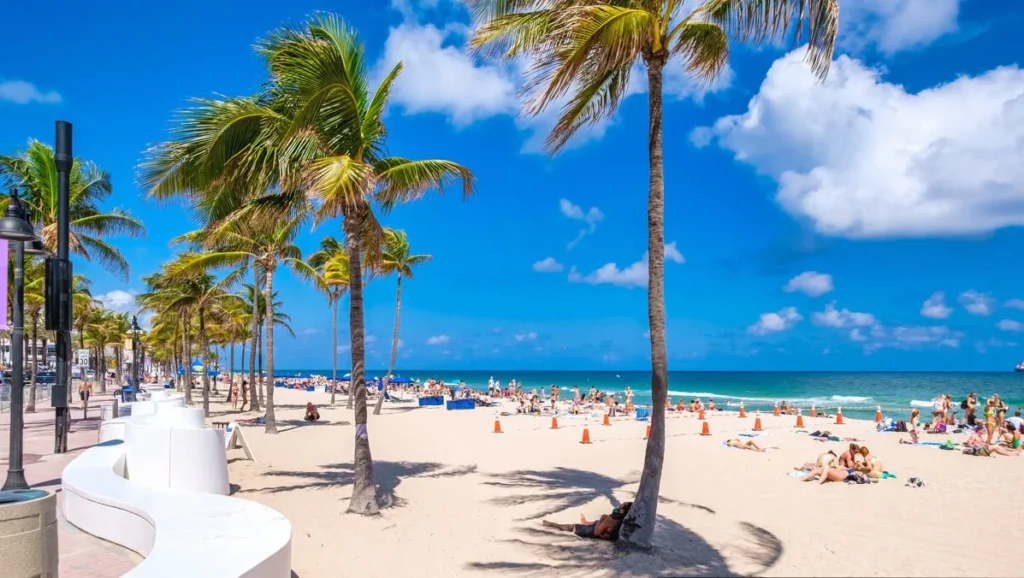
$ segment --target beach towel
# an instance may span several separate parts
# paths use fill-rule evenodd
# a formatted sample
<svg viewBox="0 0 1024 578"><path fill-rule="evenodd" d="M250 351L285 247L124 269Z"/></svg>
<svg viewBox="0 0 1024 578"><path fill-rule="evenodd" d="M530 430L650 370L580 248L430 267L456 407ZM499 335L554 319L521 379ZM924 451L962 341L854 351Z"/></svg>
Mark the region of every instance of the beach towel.
<svg viewBox="0 0 1024 578"><path fill-rule="evenodd" d="M887 471L886 471L884 472L883 472L880 478L881 479L896 479L897 477L896 475L891 473Z"/></svg>
<svg viewBox="0 0 1024 578"><path fill-rule="evenodd" d="M807 470L795 470L788 473L788 476L796 478L804 477L811 472Z"/></svg>
<svg viewBox="0 0 1024 578"><path fill-rule="evenodd" d="M755 438L758 437L764 437L769 435L769 432L765 432L761 431L763 432L743 433L737 434L741 437Z"/></svg>

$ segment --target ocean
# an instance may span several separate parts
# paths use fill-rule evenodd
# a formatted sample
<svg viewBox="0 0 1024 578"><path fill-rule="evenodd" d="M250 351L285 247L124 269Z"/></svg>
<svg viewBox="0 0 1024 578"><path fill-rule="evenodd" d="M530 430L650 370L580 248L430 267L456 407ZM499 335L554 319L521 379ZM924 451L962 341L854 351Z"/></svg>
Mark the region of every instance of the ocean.
<svg viewBox="0 0 1024 578"><path fill-rule="evenodd" d="M713 398L718 405L734 409L742 402L748 411L770 411L776 402L787 401L807 411L812 403L831 412L841 406L846 417L872 419L878 405L887 416L907 418L911 407L920 407L924 415L930 415L931 400L940 393L951 393L956 407L968 393L975 391L983 399L997 392L1013 412L1024 405L1024 374L1005 372L980 373L868 372L669 372L669 393L674 404L681 397L687 401L698 396L706 403ZM461 380L475 389L485 389L491 376L505 385L513 379L523 384L524 389L538 389L555 384L565 391L577 384L584 393L592 386L603 392L622 393L628 385L634 392L636 405L651 404L650 372L606 371L537 371L509 370L497 371L409 370L395 373L415 379L441 379L448 383L457 383ZM330 376L330 369L276 370L277 377L300 373ZM384 370L369 370L367 376L382 375ZM339 370L339 376L348 372Z"/></svg>

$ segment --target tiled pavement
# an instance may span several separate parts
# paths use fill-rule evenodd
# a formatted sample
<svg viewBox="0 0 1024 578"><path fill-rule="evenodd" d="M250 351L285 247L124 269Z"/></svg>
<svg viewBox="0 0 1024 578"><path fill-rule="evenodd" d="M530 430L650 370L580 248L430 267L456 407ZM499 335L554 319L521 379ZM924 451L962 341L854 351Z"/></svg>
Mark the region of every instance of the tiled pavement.
<svg viewBox="0 0 1024 578"><path fill-rule="evenodd" d="M72 424L68 439L68 453L53 455L54 411L47 400L38 404L36 414L25 413L24 444L24 465L26 478L31 487L56 491L60 501L61 473L65 465L85 449L96 443L101 405L108 405L113 401L110 395L98 394L90 403L87 419L83 419L82 405L77 400L71 411ZM59 573L62 578L103 578L120 576L141 561L141 557L130 551L82 532L69 523L60 515L58 506ZM0 475L5 475L8 462L10 431L10 412L0 413Z"/></svg>

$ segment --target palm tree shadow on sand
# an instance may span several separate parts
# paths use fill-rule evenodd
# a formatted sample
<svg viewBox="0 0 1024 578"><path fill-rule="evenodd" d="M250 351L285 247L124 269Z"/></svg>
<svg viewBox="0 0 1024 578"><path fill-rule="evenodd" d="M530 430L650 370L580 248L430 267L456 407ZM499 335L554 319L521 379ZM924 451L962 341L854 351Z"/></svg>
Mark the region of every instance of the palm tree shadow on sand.
<svg viewBox="0 0 1024 578"><path fill-rule="evenodd" d="M515 546L516 550L530 553L519 560L469 562L465 569L521 575L586 577L634 575L655 576L738 576L729 563L742 570L744 575L757 575L772 567L782 555L783 545L775 535L763 528L744 522L738 524L736 535L730 537L727 556L695 532L672 519L659 515L651 551L627 553L609 542L581 539L571 534L541 527L538 519L558 514L560 522L574 522L577 510L595 500L607 499L611 507L621 504L615 494L628 492L627 487L638 482L633 476L624 480L578 469L556 468L548 471L518 471L496 475L487 483L509 489L512 493L493 499L494 503L504 507L534 506L532 513L519 519L520 524L512 529L514 537L502 541ZM661 503L688 508L697 516L716 516L715 510L701 505L683 502L663 497Z"/></svg>
<svg viewBox="0 0 1024 578"><path fill-rule="evenodd" d="M449 466L434 462L391 462L374 460L373 465L373 476L377 486L377 497L380 508L402 507L407 503L395 492L403 480L409 478L438 478L457 477L474 473L477 469L477 465L457 466ZM301 490L317 490L330 489L352 485L354 478L354 466L351 462L322 465L319 470L303 471L288 471L284 470L267 472L265 476L279 478L288 478L289 483L270 487L241 490L240 493L277 493Z"/></svg>

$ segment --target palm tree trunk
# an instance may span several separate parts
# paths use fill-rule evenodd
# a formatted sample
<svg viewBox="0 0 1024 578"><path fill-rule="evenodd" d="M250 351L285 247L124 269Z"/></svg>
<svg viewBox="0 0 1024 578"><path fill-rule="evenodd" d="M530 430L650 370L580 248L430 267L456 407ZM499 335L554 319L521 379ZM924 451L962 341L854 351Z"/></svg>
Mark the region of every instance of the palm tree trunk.
<svg viewBox="0 0 1024 578"><path fill-rule="evenodd" d="M348 508L349 512L367 515L379 514L379 508L376 498L373 477L372 457L368 437L365 375L364 326L359 229L347 215L345 221L347 236L346 248L349 256L350 280L350 310L351 368L350 391L354 390L355 406L355 433L353 489Z"/></svg>
<svg viewBox="0 0 1024 578"><path fill-rule="evenodd" d="M257 373L259 381L259 386L257 390L259 397L259 402L261 406L266 407L264 402L265 398L264 392L267 385L267 380L263 378L264 369L263 360L264 347L263 328L263 324L260 323L258 331L258 360Z"/></svg>
<svg viewBox="0 0 1024 578"><path fill-rule="evenodd" d="M198 310L199 324L199 333L200 345L202 349L202 381L203 389L202 393L204 417L209 417L210 392L209 375L209 347L205 324L205 307L200 306Z"/></svg>
<svg viewBox="0 0 1024 578"><path fill-rule="evenodd" d="M265 273L265 293L266 301L265 305L266 313L266 342L267 352L266 359L267 363L266 396L266 425L265 432L272 435L277 433L273 399L274 391L274 355L273 348L274 344L273 333L274 328L273 319L273 286L272 286L274 270L273 266L267 266Z"/></svg>
<svg viewBox="0 0 1024 578"><path fill-rule="evenodd" d="M401 303L402 275L399 273L397 281L396 305L395 322L391 355L390 362L386 378L390 381L395 367L399 337ZM374 410L374 415L379 415L382 408L384 396L384 389L379 396Z"/></svg>
<svg viewBox="0 0 1024 578"><path fill-rule="evenodd" d="M337 381L337 357L338 353L337 348L337 324L338 302L341 298L337 295L332 295L332 373L331 406L335 404Z"/></svg>
<svg viewBox="0 0 1024 578"><path fill-rule="evenodd" d="M624 545L646 549L650 548L657 517L657 507L664 460L665 440L665 405L668 387L664 291L664 191L662 125L663 71L666 60L665 54L645 56L648 76L649 114L649 153L650 173L648 211L648 235L649 269L648 302L652 373L651 391L652 395L651 430L647 445L640 483L632 506L622 525L619 540Z"/></svg>
<svg viewBox="0 0 1024 578"><path fill-rule="evenodd" d="M187 312L183 312L183 319L184 324L183 331L183 358L185 373L185 381L184 385L185 393L186 405L192 405L192 397L191 393L192 387L191 351L190 328L190 316Z"/></svg>
<svg viewBox="0 0 1024 578"><path fill-rule="evenodd" d="M261 405L258 401L257 393L258 389L256 379L256 351L258 336L258 300L256 297L259 285L259 269L257 264L253 262L253 274L254 278L253 291L253 306L251 326L251 343L249 363L249 383L250 411L259 411Z"/></svg>
<svg viewBox="0 0 1024 578"><path fill-rule="evenodd" d="M229 368L227 382L228 400L230 403L233 387L233 374L235 359L235 347L236 343L232 340L230 347Z"/></svg>
<svg viewBox="0 0 1024 578"><path fill-rule="evenodd" d="M123 354L122 345L117 345L115 348L115 352L117 364L117 377L119 385L124 383L123 364Z"/></svg>
<svg viewBox="0 0 1024 578"><path fill-rule="evenodd" d="M30 413L36 413L36 407L38 363L37 359L38 355L38 315L33 315L32 322L32 337L31 362L30 366L32 371L29 392L29 396L25 408L25 412Z"/></svg>

